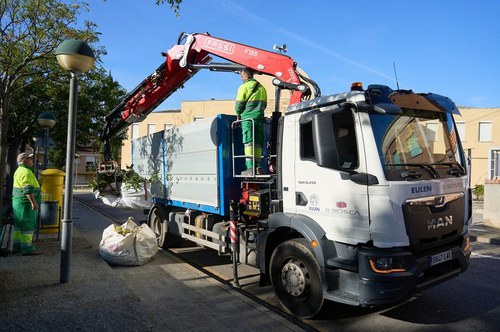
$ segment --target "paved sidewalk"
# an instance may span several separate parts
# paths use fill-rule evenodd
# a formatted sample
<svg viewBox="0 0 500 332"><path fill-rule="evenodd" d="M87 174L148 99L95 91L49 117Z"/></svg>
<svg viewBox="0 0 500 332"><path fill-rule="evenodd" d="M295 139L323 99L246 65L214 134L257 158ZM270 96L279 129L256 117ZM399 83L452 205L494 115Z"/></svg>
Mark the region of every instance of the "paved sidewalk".
<svg viewBox="0 0 500 332"><path fill-rule="evenodd" d="M491 244L500 245L500 229L495 228L486 226L483 223L483 201L473 201L473 214L472 218L473 222L469 229L471 233L471 238L472 242L476 242L487 243Z"/></svg>
<svg viewBox="0 0 500 332"><path fill-rule="evenodd" d="M304 325L292 322L262 305L249 299L230 287L217 281L165 251L160 251L150 263L137 267L111 267L97 255L100 236L92 235L79 225L89 225L96 221L104 228L115 220L125 222L128 216L133 216L139 223L147 218L142 212L123 209L103 208L108 218L83 204L79 200L91 206L96 203L102 211L102 204L87 193L77 193L73 213L75 221L71 259L70 281L65 284L59 284L60 262L60 242L56 240L56 235L43 234L35 245L45 254L41 256L30 256L12 255L0 258L0 331L180 331L235 331L298 331L303 330ZM482 205L474 203L474 224L470 227L473 241L500 244L500 230L482 225Z"/></svg>
<svg viewBox="0 0 500 332"><path fill-rule="evenodd" d="M74 226L71 260L70 281L65 284L59 284L60 262L60 242L55 240L56 236L42 235L36 245L44 254L40 256L11 255L0 258L0 331L182 331L302 331L303 329L262 305L247 298L235 290L211 278L165 251L161 251L146 265L135 267L110 267L98 254L98 242L88 240L83 232ZM73 214L77 222L107 218L75 200Z"/></svg>
<svg viewBox="0 0 500 332"><path fill-rule="evenodd" d="M473 224L470 229L471 235L471 241L473 242L490 243L488 244L500 245L500 229L498 229L482 225L483 224Z"/></svg>

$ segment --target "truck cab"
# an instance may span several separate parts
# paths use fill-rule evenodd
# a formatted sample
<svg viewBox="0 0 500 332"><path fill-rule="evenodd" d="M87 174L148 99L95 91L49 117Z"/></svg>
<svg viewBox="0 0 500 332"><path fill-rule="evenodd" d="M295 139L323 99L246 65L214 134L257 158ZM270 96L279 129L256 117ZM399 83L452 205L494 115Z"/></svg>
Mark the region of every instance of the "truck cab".
<svg viewBox="0 0 500 332"><path fill-rule="evenodd" d="M391 302L457 275L468 268L470 252L468 226L471 221L471 198L464 154L454 123L453 114L460 114L452 101L445 97L434 94L417 94L410 91L394 91L386 86L370 86L364 91L355 90L337 95L322 97L290 106L282 119L281 150L278 154L278 192L282 193L283 211L270 216L268 233L264 241L269 243L268 235L284 227L291 227L305 239L304 246L313 253L318 262L325 298L349 304L367 306ZM312 288L313 281L306 278L316 268L307 263L275 262L271 257L270 270L271 281L275 288L284 285L277 293L282 293L286 306L299 308L306 306L294 292L304 294L305 288L293 287L291 280L297 279ZM293 274L292 269L302 270L300 274Z"/></svg>

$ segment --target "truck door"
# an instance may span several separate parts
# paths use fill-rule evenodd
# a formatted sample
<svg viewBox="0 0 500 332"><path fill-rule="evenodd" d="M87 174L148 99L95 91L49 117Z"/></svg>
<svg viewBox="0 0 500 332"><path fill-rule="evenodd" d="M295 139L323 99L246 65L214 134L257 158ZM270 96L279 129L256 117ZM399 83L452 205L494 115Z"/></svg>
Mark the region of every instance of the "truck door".
<svg viewBox="0 0 500 332"><path fill-rule="evenodd" d="M294 194L295 198L294 213L308 216L320 225L329 239L353 244L369 241L368 189L367 184L354 183L351 179L351 175L366 171L364 152L359 126L355 120L358 116L348 107L330 110L318 109L298 116L296 121L297 149L295 161Z"/></svg>

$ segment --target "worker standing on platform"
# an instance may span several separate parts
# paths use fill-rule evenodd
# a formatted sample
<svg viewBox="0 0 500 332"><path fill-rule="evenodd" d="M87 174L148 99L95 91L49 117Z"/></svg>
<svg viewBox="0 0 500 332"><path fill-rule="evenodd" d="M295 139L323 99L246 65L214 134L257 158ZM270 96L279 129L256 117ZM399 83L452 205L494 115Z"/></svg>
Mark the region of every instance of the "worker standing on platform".
<svg viewBox="0 0 500 332"><path fill-rule="evenodd" d="M41 189L33 171L34 162L33 161L33 154L22 153L17 156L18 167L14 174L14 183L13 188L12 203L14 218L14 245L13 252L20 252L24 255L37 255L41 253L36 250L32 243L33 235L36 228L36 224L39 207L41 200Z"/></svg>
<svg viewBox="0 0 500 332"><path fill-rule="evenodd" d="M267 106L267 92L263 85L253 78L254 73L251 68L245 68L240 72L243 83L238 89L235 106L235 110L238 120L252 119L255 133L254 138L252 134L252 121L242 121L242 138L244 146L245 162L247 170L243 171L240 175L250 176L253 174L261 174L263 170L259 167L262 151L262 147L264 143L264 111ZM255 159L255 166L252 160Z"/></svg>

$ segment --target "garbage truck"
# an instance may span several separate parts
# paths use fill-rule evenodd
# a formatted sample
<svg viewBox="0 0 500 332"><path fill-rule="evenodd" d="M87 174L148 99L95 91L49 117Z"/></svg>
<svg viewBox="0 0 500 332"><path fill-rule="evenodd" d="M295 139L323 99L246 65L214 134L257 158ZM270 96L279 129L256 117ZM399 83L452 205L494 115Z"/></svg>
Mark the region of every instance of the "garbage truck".
<svg viewBox="0 0 500 332"><path fill-rule="evenodd" d="M471 223L472 203L468 165L454 120L459 111L452 99L433 93L418 93L375 84L365 87L358 81L341 93L324 96L315 82L300 73L294 60L286 55L264 50L203 34L182 34L177 44L164 54L166 61L133 91L107 116L102 138L106 142L134 122L141 121L160 103L201 69L236 71L248 66L260 74L273 76L276 106L265 126L266 141L260 162L265 174L243 174L245 157L241 140L241 122L234 115L222 114L169 129L134 141L134 163L145 173L157 172L161 183L156 187L147 222L155 232L159 246L166 246L180 236L223 255L231 255L234 266L233 285L237 285L237 264L247 264L260 270L260 285L271 285L284 310L300 318L313 317L320 311L325 300L356 306L373 306L392 303L457 276L468 269L471 251L468 227ZM283 113L279 108L279 99L283 90L290 90L290 104ZM117 163L106 157L102 168L108 174ZM225 59L230 63L212 63L212 55Z"/></svg>

